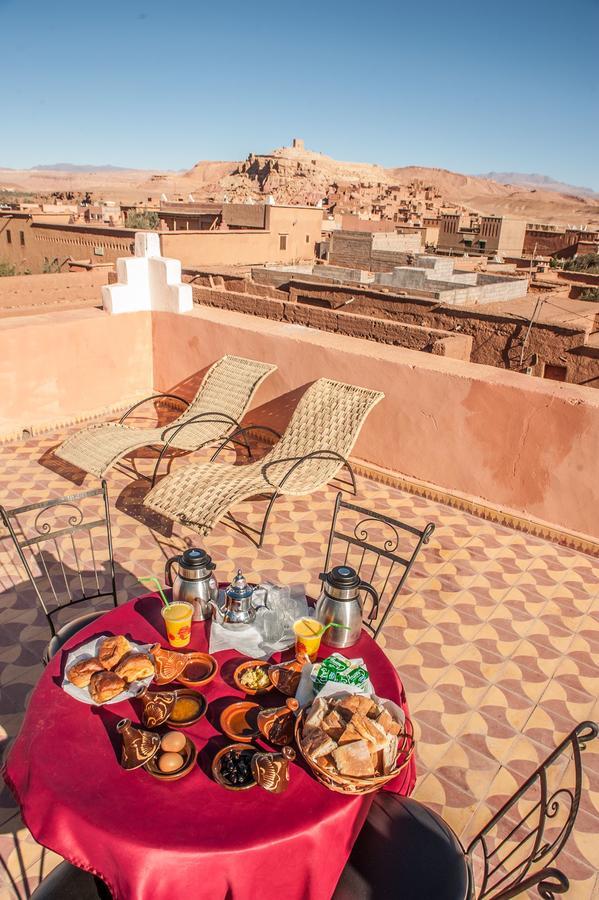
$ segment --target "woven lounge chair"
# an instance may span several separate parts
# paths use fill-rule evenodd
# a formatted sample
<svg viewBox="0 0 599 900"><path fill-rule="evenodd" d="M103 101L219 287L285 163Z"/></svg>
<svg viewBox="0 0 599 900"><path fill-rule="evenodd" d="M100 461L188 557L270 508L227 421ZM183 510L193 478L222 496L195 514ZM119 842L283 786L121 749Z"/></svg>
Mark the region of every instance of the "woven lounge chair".
<svg viewBox="0 0 599 900"><path fill-rule="evenodd" d="M213 461L230 440L235 440L252 428L240 429L223 442L208 464L186 466L159 482L146 497L144 503L152 509L175 520L204 535L238 502L259 495L266 495L270 498L259 537L258 546L262 545L269 516L276 499L282 494L298 496L310 493L327 484L346 466L349 472L354 494L356 490L355 479L348 458L368 413L384 397L382 393L326 379L318 379L303 395L283 436L269 453L261 460L241 466L222 464L214 465Z"/></svg>
<svg viewBox="0 0 599 900"><path fill-rule="evenodd" d="M234 356L224 356L208 370L194 398L190 403L174 394L157 394L138 402L127 411L118 422L93 425L69 437L54 453L58 457L97 477L103 477L109 468L129 452L145 446L162 446L151 478L154 484L162 458L171 447L190 452L240 429L240 423L257 389L264 379L278 367L274 365ZM138 428L124 424L131 413L144 403L165 398L180 402L187 407L183 413L166 427Z"/></svg>

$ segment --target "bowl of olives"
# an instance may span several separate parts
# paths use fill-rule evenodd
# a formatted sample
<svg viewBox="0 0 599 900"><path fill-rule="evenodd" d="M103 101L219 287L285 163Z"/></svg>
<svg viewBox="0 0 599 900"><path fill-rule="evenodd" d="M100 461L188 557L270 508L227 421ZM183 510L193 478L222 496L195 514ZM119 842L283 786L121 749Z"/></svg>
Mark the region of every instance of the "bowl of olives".
<svg viewBox="0 0 599 900"><path fill-rule="evenodd" d="M252 773L251 762L253 756L257 752L257 748L246 743L237 743L226 746L217 752L212 763L212 774L217 783L230 790L246 790L256 785L256 781Z"/></svg>

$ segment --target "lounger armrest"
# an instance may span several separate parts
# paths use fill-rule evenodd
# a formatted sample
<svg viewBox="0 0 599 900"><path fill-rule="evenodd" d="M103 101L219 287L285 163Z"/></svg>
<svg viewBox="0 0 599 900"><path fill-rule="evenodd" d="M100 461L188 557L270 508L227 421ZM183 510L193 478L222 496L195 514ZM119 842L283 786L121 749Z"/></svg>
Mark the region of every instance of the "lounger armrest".
<svg viewBox="0 0 599 900"><path fill-rule="evenodd" d="M240 427L226 437L213 454L210 461L215 461L221 452L229 443L233 444L240 443L248 449L248 454L251 455L247 441L247 434L251 431L259 430L274 435L277 439L281 439L281 434L271 427L258 424L252 424L242 427ZM242 436L245 440L241 441L236 440Z"/></svg>
<svg viewBox="0 0 599 900"><path fill-rule="evenodd" d="M162 438L169 445L177 434L188 425L203 422L207 424L221 424L240 429L239 423L232 417L225 413L218 411L211 411L197 414L186 419L182 422L172 424L163 429Z"/></svg>
<svg viewBox="0 0 599 900"><path fill-rule="evenodd" d="M292 457L273 460L265 463L262 470L265 480L269 481L268 474L268 470L275 466L280 466L290 462L289 468L285 472L277 484L272 485L278 490L282 488L290 476L300 467L306 463L314 460L329 461L337 461L343 466L347 467L351 475L355 491L355 481L351 467L347 459L335 451L328 449L319 449L311 452L300 457Z"/></svg>
<svg viewBox="0 0 599 900"><path fill-rule="evenodd" d="M159 399L169 399L176 400L183 404L185 407L189 407L189 402L180 396L168 393L159 393L150 396L139 401L128 409L119 420L119 424L122 424L133 411L147 402Z"/></svg>

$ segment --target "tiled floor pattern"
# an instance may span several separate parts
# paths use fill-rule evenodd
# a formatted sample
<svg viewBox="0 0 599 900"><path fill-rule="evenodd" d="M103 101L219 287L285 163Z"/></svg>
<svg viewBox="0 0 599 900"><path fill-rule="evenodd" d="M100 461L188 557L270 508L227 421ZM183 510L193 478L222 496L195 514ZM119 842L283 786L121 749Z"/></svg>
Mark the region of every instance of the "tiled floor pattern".
<svg viewBox="0 0 599 900"><path fill-rule="evenodd" d="M599 718L597 659L599 648L599 561L360 478L358 502L421 528L429 520L437 527L412 572L406 589L379 639L404 682L416 727L419 778L415 796L443 814L465 843L578 720ZM282 499L275 507L264 548L259 550L229 524L221 524L202 542L217 563L217 575L225 581L239 565L254 577L305 585L309 593L316 594L336 490L331 488L301 500ZM0 611L0 707L3 735L8 743L18 729L28 697L42 670L39 660L47 635L45 622L2 547L0 566L3 593ZM162 578L164 559L195 539L192 533L159 519L141 506L146 485L115 469L108 476L119 589L123 598L144 592L136 576L152 574ZM81 475L60 465L50 452L62 436L50 435L1 448L0 502L10 507L72 492ZM559 861L571 880L571 898L585 900L599 896L598 864L599 798L599 745L585 750L585 787L576 830ZM58 857L40 847L23 826L7 789L0 797L0 898L27 898L41 877ZM245 504L238 515L256 527L265 504ZM96 486L88 477L82 487Z"/></svg>

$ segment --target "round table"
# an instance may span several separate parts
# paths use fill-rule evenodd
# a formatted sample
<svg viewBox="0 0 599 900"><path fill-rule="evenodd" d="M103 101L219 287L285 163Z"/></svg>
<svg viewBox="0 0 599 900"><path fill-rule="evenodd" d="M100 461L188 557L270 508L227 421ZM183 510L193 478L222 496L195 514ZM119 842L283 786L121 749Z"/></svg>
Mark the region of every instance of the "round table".
<svg viewBox="0 0 599 900"><path fill-rule="evenodd" d="M285 794L271 795L258 786L244 792L228 792L212 780L209 767L216 750L228 743L217 726L222 707L244 696L233 686L232 671L243 658L235 650L218 653L219 674L202 689L209 703L207 716L186 731L198 747L198 764L188 776L172 784L155 780L143 769L127 772L119 765L120 741L115 724L124 716L139 724L140 702L134 700L101 707L88 706L67 695L60 687L66 654L62 652L51 660L33 692L20 733L10 751L4 774L20 805L25 822L35 839L81 868L102 877L116 900L193 900L197 898L247 900L308 900L329 900L375 795L353 797L332 792L316 781L300 757L292 764L290 784ZM167 647L157 594L137 598L111 611L79 633L65 647L66 651L99 634L123 634L140 643L160 642ZM345 653L366 660L376 694L398 702L407 711L403 689L394 668L370 636L363 632L359 643ZM414 759L387 788L408 796L415 783ZM208 650L208 623L194 623L189 649ZM256 699L266 706L280 706L285 700L275 690ZM331 648L322 647L321 656L327 656Z"/></svg>

